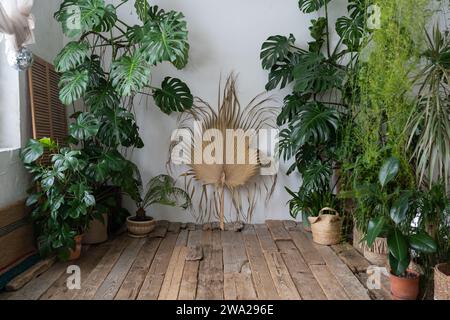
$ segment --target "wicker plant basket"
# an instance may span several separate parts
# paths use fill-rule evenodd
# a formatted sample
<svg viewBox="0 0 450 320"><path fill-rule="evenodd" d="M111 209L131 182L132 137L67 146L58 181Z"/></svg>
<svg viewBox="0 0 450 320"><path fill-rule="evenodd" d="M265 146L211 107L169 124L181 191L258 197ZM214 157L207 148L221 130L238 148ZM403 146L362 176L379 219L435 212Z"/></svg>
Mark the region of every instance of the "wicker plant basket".
<svg viewBox="0 0 450 320"><path fill-rule="evenodd" d="M442 263L435 266L434 271L434 300L450 300L450 264L446 263Z"/></svg>
<svg viewBox="0 0 450 320"><path fill-rule="evenodd" d="M311 225L311 229L313 237L313 241L318 244L325 245L334 245L339 243L341 238L342 220L337 211L331 208L326 207L321 210L318 217L310 217L308 218ZM324 214L326 211L335 213L333 214Z"/></svg>
<svg viewBox="0 0 450 320"><path fill-rule="evenodd" d="M387 265L388 257L388 249L387 240L386 238L382 238L378 237L380 238L376 238L372 247L368 247L367 245L364 245L364 257L369 261L375 265L380 266L385 266Z"/></svg>

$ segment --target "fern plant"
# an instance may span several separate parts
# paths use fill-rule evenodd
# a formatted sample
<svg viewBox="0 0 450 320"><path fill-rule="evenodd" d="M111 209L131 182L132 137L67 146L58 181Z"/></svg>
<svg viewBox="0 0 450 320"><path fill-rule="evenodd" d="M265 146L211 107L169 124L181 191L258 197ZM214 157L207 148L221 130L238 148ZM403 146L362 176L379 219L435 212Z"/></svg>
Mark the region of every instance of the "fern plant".
<svg viewBox="0 0 450 320"><path fill-rule="evenodd" d="M351 119L350 103L353 99L355 79L359 56L359 50L365 35L366 7L369 1L361 0L350 0L348 6L348 15L337 19L335 29L339 37L338 43L332 48L328 6L334 0L299 0L299 9L306 14L318 11L319 17L311 21L310 32L312 41L308 42L308 50L303 49L295 45L296 38L292 35L287 36L277 35L269 37L262 47L261 55L262 67L270 72L266 90L281 88L291 85L294 91L284 99L284 106L278 118L278 125L284 127L280 134L280 154L285 161L295 160L287 174L297 171L303 176L303 184L299 193L319 195L323 198L320 202L326 203L334 188L331 184L333 170L338 166L336 152L342 142L341 136L344 123ZM299 197L294 197L294 202L298 202ZM296 215L296 211L291 210L291 214ZM319 213L306 210L311 214Z"/></svg>

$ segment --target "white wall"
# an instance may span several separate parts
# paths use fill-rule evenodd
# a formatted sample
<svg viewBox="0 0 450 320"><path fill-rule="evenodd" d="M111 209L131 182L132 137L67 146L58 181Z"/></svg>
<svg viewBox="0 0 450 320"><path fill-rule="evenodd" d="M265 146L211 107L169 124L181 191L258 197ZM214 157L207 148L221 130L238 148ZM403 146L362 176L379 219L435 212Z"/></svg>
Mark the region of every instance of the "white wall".
<svg viewBox="0 0 450 320"><path fill-rule="evenodd" d="M193 93L214 105L216 104L219 79L221 75L225 77L232 71L239 73L239 89L241 102L244 106L256 95L263 91L267 80L267 72L262 70L259 56L262 43L271 35L277 34L288 35L293 32L299 45L305 47L309 38L309 21L313 16L304 15L298 10L298 0L163 0L155 0L151 2L165 9L181 10L187 18L191 48L189 64L185 70L179 71L167 64L154 69L152 75L153 84L158 87L165 75L179 77L188 83ZM145 105L145 99L136 109L138 122L141 129L141 135L146 145L144 149L135 151L131 158L138 164L145 182L151 177L164 172L168 154L168 147L171 133L176 127L176 115L169 117L163 114L156 108L151 100ZM253 223L260 223L267 219L290 219L286 202L290 199L283 187L287 186L297 189L301 180L298 175L286 176L287 164L282 164L276 190L268 206L260 205L256 210ZM193 218L189 213L166 207L154 207L149 212L153 217L179 221L189 221ZM132 24L138 23L131 3L121 7L120 14L128 22ZM333 15L345 14L346 0L336 2L338 6L329 8ZM280 102L287 93L274 91ZM134 209L133 204L128 203L129 209Z"/></svg>
<svg viewBox="0 0 450 320"><path fill-rule="evenodd" d="M20 114L20 132L16 129L11 129L10 131L20 143L22 147L31 136L31 122L26 73L9 70L5 70L0 73L1 94L0 101L0 116L3 117L5 109L12 113L19 110ZM60 0L36 0L33 9L33 13L36 19L36 28L35 32L36 44L29 47L35 54L51 63L63 45L63 37L60 26L55 23L53 17L53 13L58 9ZM30 179L20 160L18 146L16 143L10 150L4 151L0 151L0 207L6 206L20 200L26 198L26 191L30 185ZM0 55L0 60L4 58L4 52L1 48ZM8 74L7 78L1 78L4 74ZM5 82L8 85L4 87Z"/></svg>

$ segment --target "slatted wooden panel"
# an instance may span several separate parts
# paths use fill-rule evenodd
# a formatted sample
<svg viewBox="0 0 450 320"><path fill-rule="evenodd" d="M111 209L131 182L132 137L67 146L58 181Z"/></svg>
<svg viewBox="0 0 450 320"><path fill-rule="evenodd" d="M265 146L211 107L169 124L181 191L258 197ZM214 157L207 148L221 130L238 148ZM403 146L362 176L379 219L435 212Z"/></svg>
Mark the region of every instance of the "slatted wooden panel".
<svg viewBox="0 0 450 320"><path fill-rule="evenodd" d="M66 108L60 101L58 95L59 90L58 88L59 76L55 71L53 66L39 57L35 57L35 61L32 68L29 71L29 89L32 114L33 139L37 139L49 137L61 145L63 145L68 134L66 112Z"/></svg>

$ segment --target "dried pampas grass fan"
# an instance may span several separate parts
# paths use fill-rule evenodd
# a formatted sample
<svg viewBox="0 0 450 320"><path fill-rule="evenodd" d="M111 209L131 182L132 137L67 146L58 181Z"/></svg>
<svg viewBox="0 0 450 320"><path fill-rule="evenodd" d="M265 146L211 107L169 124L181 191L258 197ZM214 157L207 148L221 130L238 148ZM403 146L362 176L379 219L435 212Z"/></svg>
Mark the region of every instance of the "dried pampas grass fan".
<svg viewBox="0 0 450 320"><path fill-rule="evenodd" d="M226 143L226 130L230 129L247 131L252 130L257 131L264 128L275 128L277 108L267 105L274 100L264 94L257 95L243 110L239 102L236 87L236 76L232 73L227 79L223 94L219 85L218 107L214 108L204 101L197 97L193 108L180 116L179 123L179 129L189 130L193 138L195 133L194 122L200 123L203 135L203 142L195 143L189 144L185 141L176 141L172 143L169 154L169 171L173 170L175 166L171 160L172 152L175 146L184 143L183 149L191 151L193 163L195 152L206 150L211 143L206 141L211 140L212 136L207 133L210 128L221 132L224 140L223 149L223 164L208 164L204 163L196 164L188 164L189 169L180 175L184 177L186 190L193 198L197 193L200 198L198 206L193 208L197 221L203 223L211 220L213 216L219 220L221 229L224 229L225 218L224 209L225 193L228 192L231 198L236 217L235 222L251 222L258 198L264 196L266 201L271 197L276 183L277 176L260 176L261 159L266 155L253 144L256 134L249 139L241 136L237 137L234 144L234 162L227 164ZM244 146L245 162L237 162L237 157L242 155L242 151L236 152L240 141Z"/></svg>

